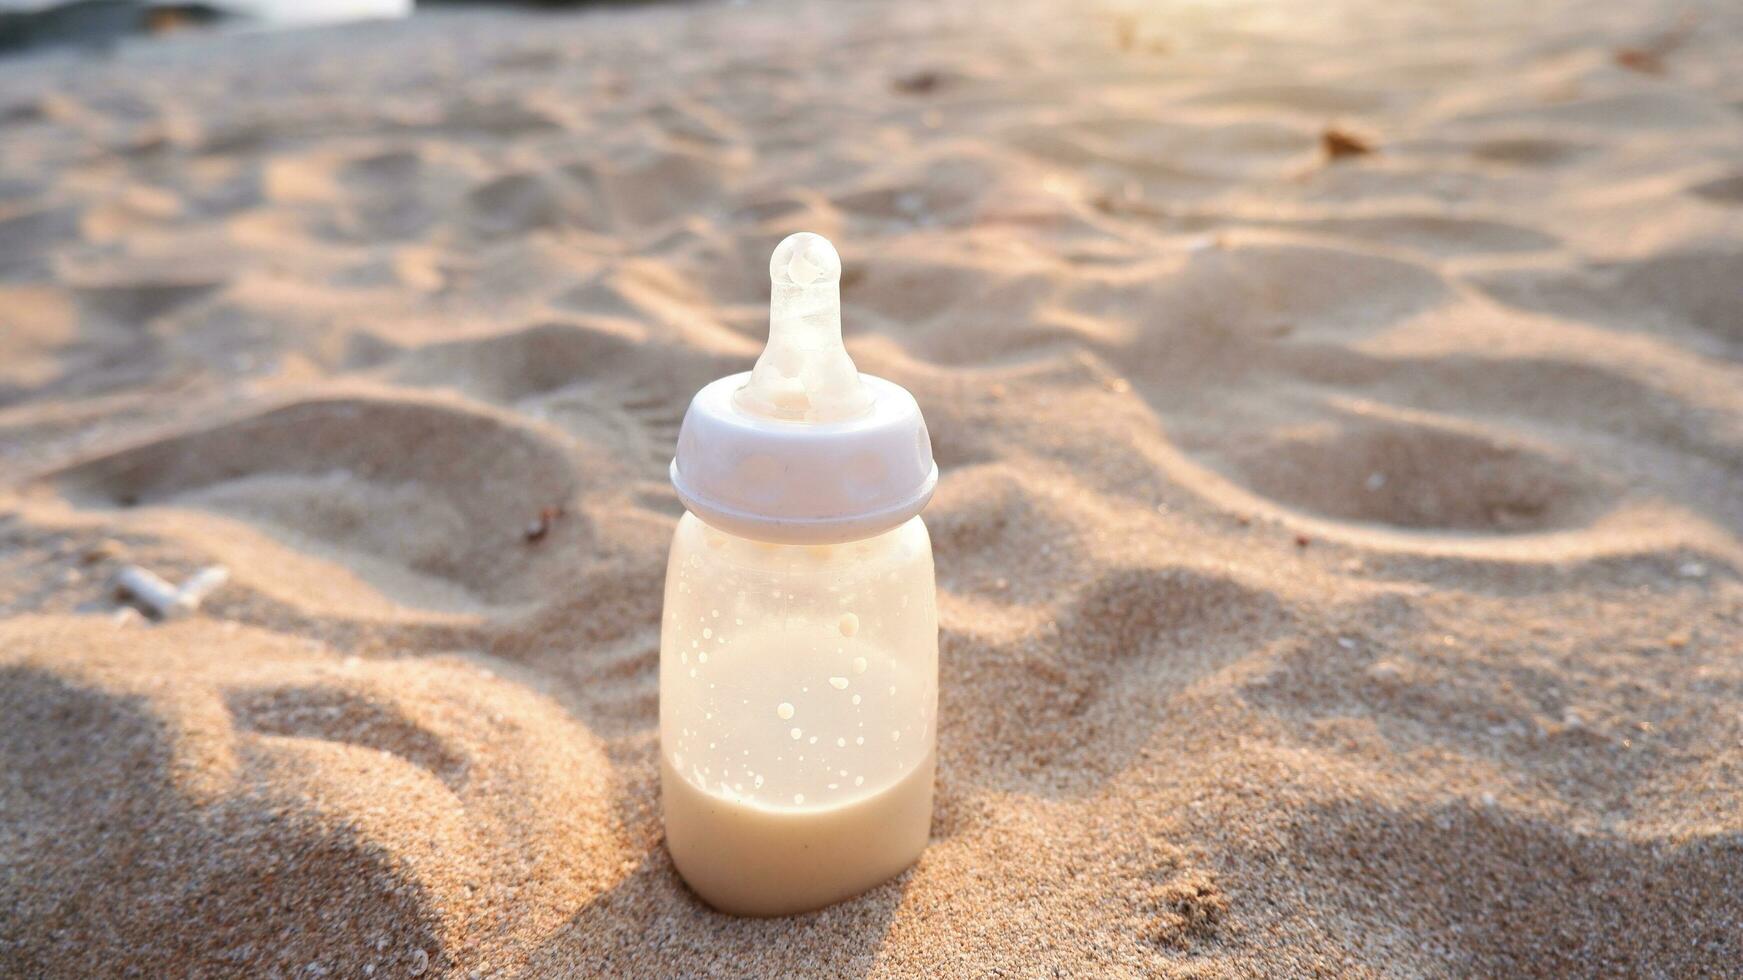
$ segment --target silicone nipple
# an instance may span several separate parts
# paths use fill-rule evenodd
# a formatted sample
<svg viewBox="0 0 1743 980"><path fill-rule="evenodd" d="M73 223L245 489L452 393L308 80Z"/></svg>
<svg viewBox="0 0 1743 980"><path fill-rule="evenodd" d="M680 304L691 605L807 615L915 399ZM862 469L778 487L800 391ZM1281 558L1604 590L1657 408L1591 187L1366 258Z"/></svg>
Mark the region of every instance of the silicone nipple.
<svg viewBox="0 0 1743 980"><path fill-rule="evenodd" d="M841 266L838 254L826 238L803 231L787 237L774 250L770 263L771 290L769 338L747 384L734 395L737 406L747 413L790 421L831 422L859 416L869 410L872 400L842 342L839 288Z"/></svg>

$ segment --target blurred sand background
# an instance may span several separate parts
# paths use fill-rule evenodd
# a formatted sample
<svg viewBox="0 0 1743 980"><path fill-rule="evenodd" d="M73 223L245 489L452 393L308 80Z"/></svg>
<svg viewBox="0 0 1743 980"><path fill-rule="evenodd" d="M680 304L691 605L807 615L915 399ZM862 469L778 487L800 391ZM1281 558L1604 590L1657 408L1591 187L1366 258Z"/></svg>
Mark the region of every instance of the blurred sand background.
<svg viewBox="0 0 1743 980"><path fill-rule="evenodd" d="M0 62L0 971L4 976L1722 976L1743 960L1743 13L1730 3L1493 2L828 3L653 6L556 15L453 11L392 23L274 34L180 34L95 57L63 52ZM937 815L930 850L912 872L842 906L786 921L732 920L698 904L664 855L657 804L657 630L666 545L679 507L664 472L689 394L761 349L769 249L800 228L830 235L844 255L848 344L862 368L908 385L927 412L944 477L932 508L943 630ZM233 574L194 619L160 626L118 610L109 580L130 562L176 579L218 562Z"/></svg>

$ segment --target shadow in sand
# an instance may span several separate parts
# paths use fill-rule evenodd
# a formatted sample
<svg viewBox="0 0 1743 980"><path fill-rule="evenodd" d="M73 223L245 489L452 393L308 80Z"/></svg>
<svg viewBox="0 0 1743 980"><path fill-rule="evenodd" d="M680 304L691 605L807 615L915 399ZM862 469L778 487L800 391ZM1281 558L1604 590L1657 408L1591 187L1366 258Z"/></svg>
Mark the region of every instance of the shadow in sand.
<svg viewBox="0 0 1743 980"><path fill-rule="evenodd" d="M1449 770L1465 767L1499 781L1518 780L1569 806L1599 808L1699 776L1701 760L1687 751L1686 745L1721 741L1729 692L1700 682L1706 663L1699 652L1647 643L1625 635L1616 636L1602 666L1573 671L1542 656L1530 642L1497 642L1480 651L1462 644L1402 645L1386 637L1433 635L1435 620L1398 595L1387 595L1339 607L1337 630L1306 632L1277 653L1267 667L1239 682L1239 698L1266 715L1266 725L1283 725L1294 742L1352 760L1383 751L1394 759L1434 758ZM1641 719L1661 710L1675 718L1676 737L1646 737L1632 724L1569 722L1567 714L1613 676L1625 676L1654 690L1654 707L1636 703Z"/></svg>
<svg viewBox="0 0 1743 980"><path fill-rule="evenodd" d="M1684 346L1733 360L1743 357L1743 329L1735 314L1735 278L1743 266L1743 253L1716 249L1694 249L1635 260L1593 264L1574 272L1512 271L1476 277L1472 283L1498 301L1522 309L1565 316L1572 311L1618 331L1635 331L1667 336Z"/></svg>
<svg viewBox="0 0 1743 980"><path fill-rule="evenodd" d="M1159 566L1106 569L1059 607L1056 621L1031 638L997 643L946 626L941 638L940 769L971 773L982 791L1032 793L1053 798L1075 798L1094 793L1106 780L1125 770L1150 739L1191 709L1191 688L1199 681L1240 660L1262 653L1287 635L1298 615L1281 598L1219 570L1174 564ZM1011 765L996 768L953 763L951 745L997 745Z"/></svg>
<svg viewBox="0 0 1743 980"><path fill-rule="evenodd" d="M438 937L438 918L424 890L370 844L292 800L225 792L210 800L194 799L178 782L220 771L219 757L198 758L198 753L227 753L202 731L173 727L141 696L109 692L31 666L0 667L0 774L0 948L0 974L21 975L228 976L243 967L260 974L300 974L312 968L305 951L320 948L319 970L332 975L359 975L365 965L401 967L408 951L439 974L452 964Z"/></svg>
<svg viewBox="0 0 1743 980"><path fill-rule="evenodd" d="M1374 935L1411 935L1417 948L1458 976L1730 976L1743 958L1743 936L1735 926L1743 912L1743 835L1731 832L1676 841L1583 834L1495 806L1445 805L1432 810L1397 810L1372 802L1341 802L1308 809L1290 826L1282 846L1248 856L1258 863L1291 866L1266 872L1277 880L1307 878L1296 901L1339 914L1315 915L1326 928L1351 930L1338 939L1359 950Z"/></svg>
<svg viewBox="0 0 1743 980"><path fill-rule="evenodd" d="M766 919L735 917L711 910L683 885L661 841L628 877L581 908L570 920L552 934L519 975L524 978L555 976L697 976L730 975L864 977L871 973L912 871L854 898L810 914Z"/></svg>

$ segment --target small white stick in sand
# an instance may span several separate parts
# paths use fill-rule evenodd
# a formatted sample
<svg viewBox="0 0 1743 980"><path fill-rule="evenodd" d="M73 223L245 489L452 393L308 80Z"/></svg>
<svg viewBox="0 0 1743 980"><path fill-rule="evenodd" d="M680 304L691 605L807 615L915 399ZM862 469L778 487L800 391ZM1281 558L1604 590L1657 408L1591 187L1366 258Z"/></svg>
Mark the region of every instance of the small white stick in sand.
<svg viewBox="0 0 1743 980"><path fill-rule="evenodd" d="M213 565L201 569L186 581L179 590L179 598L182 603L189 605L190 610L195 609L211 594L227 582L230 574L227 568L221 565Z"/></svg>
<svg viewBox="0 0 1743 980"><path fill-rule="evenodd" d="M210 566L200 570L179 588L149 570L136 565L127 565L117 575L115 581L116 589L122 596L130 598L157 619L176 619L196 611L205 598L228 580L229 572L224 566Z"/></svg>

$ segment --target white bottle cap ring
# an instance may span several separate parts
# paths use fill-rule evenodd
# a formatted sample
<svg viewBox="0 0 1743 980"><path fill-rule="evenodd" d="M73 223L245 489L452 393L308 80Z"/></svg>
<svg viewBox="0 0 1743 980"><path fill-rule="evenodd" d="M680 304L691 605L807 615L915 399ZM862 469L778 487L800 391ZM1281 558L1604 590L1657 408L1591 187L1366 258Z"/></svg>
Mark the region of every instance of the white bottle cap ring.
<svg viewBox="0 0 1743 980"><path fill-rule="evenodd" d="M670 477L684 505L706 523L738 536L779 543L832 543L867 538L904 523L922 510L935 490L938 474L924 420L914 396L897 384L869 375L859 375L872 399L869 411L855 418L831 423L788 422L749 414L738 407L733 396L751 379L749 372L714 381L696 394L684 418Z"/></svg>

